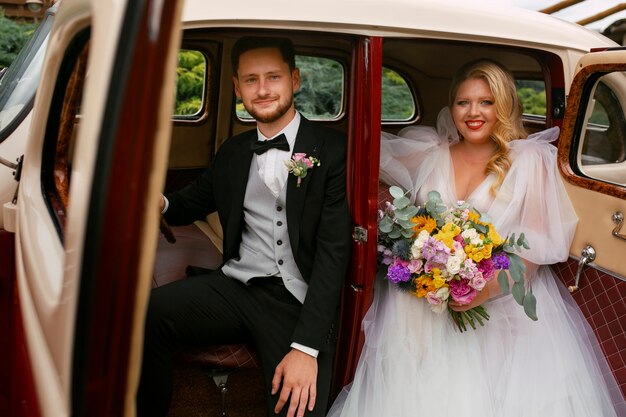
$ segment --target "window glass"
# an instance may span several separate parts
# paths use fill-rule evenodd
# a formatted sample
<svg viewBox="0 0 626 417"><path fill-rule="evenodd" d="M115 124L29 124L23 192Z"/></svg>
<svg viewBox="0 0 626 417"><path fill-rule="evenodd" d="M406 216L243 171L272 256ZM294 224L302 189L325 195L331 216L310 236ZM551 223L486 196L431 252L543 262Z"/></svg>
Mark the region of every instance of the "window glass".
<svg viewBox="0 0 626 417"><path fill-rule="evenodd" d="M578 169L586 176L615 184L626 185L626 117L624 113L624 107L626 103L626 97L620 97L619 92L626 91L626 73L620 72L614 72L600 77L595 81L590 93L584 115L584 121L578 151Z"/></svg>
<svg viewBox="0 0 626 417"><path fill-rule="evenodd" d="M201 114L203 107L203 100L205 88L205 81L207 78L207 60L204 54L198 51L192 50L180 50L178 56L178 62L176 82L176 98L174 112L175 118L197 118Z"/></svg>
<svg viewBox="0 0 626 417"><path fill-rule="evenodd" d="M382 93L381 116L382 122L405 122L414 119L416 115L416 102L413 96L412 91L405 79L398 73L390 69L383 67L382 76Z"/></svg>
<svg viewBox="0 0 626 417"><path fill-rule="evenodd" d="M521 79L515 81L515 82L519 97L522 103L524 114L546 117L546 93L544 81L534 80L525 80Z"/></svg>
<svg viewBox="0 0 626 417"><path fill-rule="evenodd" d="M300 69L301 81L301 87L295 94L295 108L310 120L336 120L341 115L344 98L344 69L340 62L333 59L310 56L296 55L296 66ZM237 98L236 107L236 113L239 119L245 121L252 121L252 118L245 109L241 100Z"/></svg>
<svg viewBox="0 0 626 417"><path fill-rule="evenodd" d="M53 17L48 15L45 20L39 27L29 42L21 51L17 58L6 71L0 81L0 138L4 138L10 133L15 122L25 115L28 105L33 100L40 76L49 33L52 25Z"/></svg>

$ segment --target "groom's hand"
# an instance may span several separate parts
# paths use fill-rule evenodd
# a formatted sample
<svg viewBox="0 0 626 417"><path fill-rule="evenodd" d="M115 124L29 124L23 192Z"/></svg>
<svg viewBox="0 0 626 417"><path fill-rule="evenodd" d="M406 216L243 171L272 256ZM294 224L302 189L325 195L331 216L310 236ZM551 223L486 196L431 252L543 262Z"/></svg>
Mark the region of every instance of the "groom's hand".
<svg viewBox="0 0 626 417"><path fill-rule="evenodd" d="M287 417L300 417L304 416L305 409L312 411L314 407L317 394L316 389L317 373L318 371L316 358L296 349L292 349L277 366L272 381L272 395L274 395L280 390L280 395L274 411L279 414L291 396Z"/></svg>

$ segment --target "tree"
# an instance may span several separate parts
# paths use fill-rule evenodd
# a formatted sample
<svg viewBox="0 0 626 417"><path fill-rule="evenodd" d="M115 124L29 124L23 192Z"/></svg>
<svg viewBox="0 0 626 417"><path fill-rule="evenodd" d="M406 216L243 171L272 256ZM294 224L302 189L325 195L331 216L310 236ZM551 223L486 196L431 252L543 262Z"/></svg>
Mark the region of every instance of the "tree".
<svg viewBox="0 0 626 417"><path fill-rule="evenodd" d="M37 25L33 23L17 22L6 17L2 9L0 9L0 67L7 67L11 64L27 41L28 41L34 32Z"/></svg>

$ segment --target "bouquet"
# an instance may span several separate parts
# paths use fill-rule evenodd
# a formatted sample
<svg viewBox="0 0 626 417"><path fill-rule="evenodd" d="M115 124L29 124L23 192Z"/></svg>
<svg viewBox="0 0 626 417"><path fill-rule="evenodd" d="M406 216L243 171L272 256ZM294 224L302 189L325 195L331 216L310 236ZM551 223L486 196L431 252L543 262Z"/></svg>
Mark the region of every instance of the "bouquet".
<svg viewBox="0 0 626 417"><path fill-rule="evenodd" d="M524 280L525 266L521 258L516 252L530 248L522 232L516 240L514 233L503 240L486 215L470 207L466 202L460 201L449 207L444 204L438 191L431 191L423 207L414 206L401 188L392 185L389 190L394 200L385 202L386 208L379 210L378 231L378 250L382 264L387 266L387 278L399 288L425 300L436 313L448 312L460 332L467 330L467 324L475 330L477 323L483 326L489 315L482 305L460 312L450 308L448 303L452 300L461 305L467 305L483 290L486 284L496 277L503 293L512 292L513 297L531 319L536 320L536 300L529 285L527 290ZM514 284L509 289L509 274Z"/></svg>

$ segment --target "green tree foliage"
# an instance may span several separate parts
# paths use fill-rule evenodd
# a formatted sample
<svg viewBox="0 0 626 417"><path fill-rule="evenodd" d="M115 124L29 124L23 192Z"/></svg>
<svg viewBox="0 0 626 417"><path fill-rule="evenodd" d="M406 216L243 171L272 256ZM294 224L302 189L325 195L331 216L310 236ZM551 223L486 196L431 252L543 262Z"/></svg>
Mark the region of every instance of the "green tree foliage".
<svg viewBox="0 0 626 417"><path fill-rule="evenodd" d="M524 113L545 116L546 112L546 96L545 91L537 92L531 88L525 87L518 89L518 96L519 96L524 108Z"/></svg>
<svg viewBox="0 0 626 417"><path fill-rule="evenodd" d="M186 50L179 51L179 60L177 70L177 81L176 99L174 115L192 115L198 113L202 107L203 90L206 70L206 63L204 55L198 51Z"/></svg>
<svg viewBox="0 0 626 417"><path fill-rule="evenodd" d="M515 83L518 91L518 95L522 103L524 109L524 113L528 114L544 116L546 115L546 96L545 85L543 81L535 80L516 80Z"/></svg>
<svg viewBox="0 0 626 417"><path fill-rule="evenodd" d="M300 71L302 83L300 88L295 97L295 107L307 117L328 118L336 117L341 111L340 107L342 103L343 87L343 71L341 65L337 61L330 59L308 56L296 56L296 64Z"/></svg>
<svg viewBox="0 0 626 417"><path fill-rule="evenodd" d="M415 106L412 93L405 80L396 72L387 68L383 68L382 75L382 103L381 114L382 120L408 120L412 118L415 113Z"/></svg>
<svg viewBox="0 0 626 417"><path fill-rule="evenodd" d="M341 114L344 90L344 69L338 61L319 57L298 55L295 61L300 71L302 82L300 89L295 96L296 108L309 118L324 118L331 119ZM202 101L207 68L205 56L200 51L182 50L179 54L179 62L177 70L177 89L175 115L195 115L202 109ZM416 107L411 89L402 76L391 69L383 68L382 77L382 121L410 120L416 112ZM524 113L545 116L546 112L546 95L544 82L532 80L517 80L516 84L524 109ZM239 101L236 106L237 115L242 118L251 118Z"/></svg>
<svg viewBox="0 0 626 417"><path fill-rule="evenodd" d="M24 45L31 37L37 25L33 23L28 23L18 22L10 19L5 16L1 8L0 11L0 68L9 66L13 61Z"/></svg>

